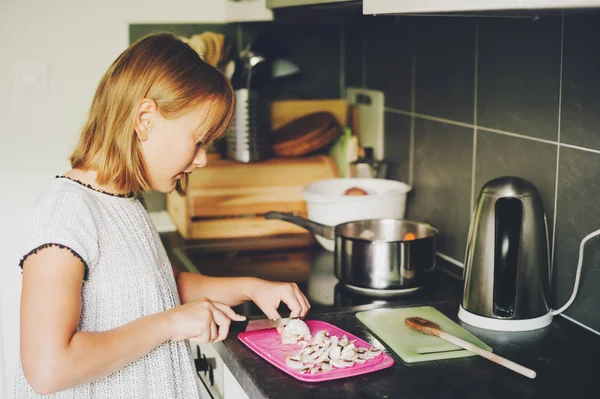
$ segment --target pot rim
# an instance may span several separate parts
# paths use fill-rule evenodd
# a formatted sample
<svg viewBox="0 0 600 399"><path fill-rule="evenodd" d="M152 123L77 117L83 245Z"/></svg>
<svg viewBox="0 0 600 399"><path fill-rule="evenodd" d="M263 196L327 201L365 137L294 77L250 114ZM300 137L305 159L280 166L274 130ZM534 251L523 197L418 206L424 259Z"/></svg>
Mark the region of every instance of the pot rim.
<svg viewBox="0 0 600 399"><path fill-rule="evenodd" d="M334 226L334 231L336 238L339 237L355 241L363 241L369 243L389 243L412 242L420 241L436 237L439 233L439 229L428 223L405 219L393 218L381 218L379 219L360 219L341 223ZM404 224L409 224L417 226L422 226L428 229L433 234L411 240L394 240L372 239L357 237L353 237L339 233L339 231L345 226L353 223L362 222L374 222L372 221L384 222L388 221L393 222L401 222ZM337 250L337 242L335 247Z"/></svg>

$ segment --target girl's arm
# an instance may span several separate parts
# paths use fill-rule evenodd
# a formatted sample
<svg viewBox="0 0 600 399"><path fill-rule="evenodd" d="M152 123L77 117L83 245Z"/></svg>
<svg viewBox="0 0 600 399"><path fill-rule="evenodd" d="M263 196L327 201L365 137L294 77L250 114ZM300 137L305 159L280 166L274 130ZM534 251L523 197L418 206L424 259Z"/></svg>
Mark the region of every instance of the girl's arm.
<svg viewBox="0 0 600 399"><path fill-rule="evenodd" d="M311 307L307 299L295 283L275 282L249 277L214 277L185 272L179 272L176 276L180 299L183 304L194 300L199 297L206 297L211 300L221 302L231 306L236 306L251 299L269 318L280 318L277 309L281 301L287 305L291 312L290 316L304 316Z"/></svg>
<svg viewBox="0 0 600 399"><path fill-rule="evenodd" d="M226 304L230 306L236 306L250 300L250 293L258 283L258 279L249 277L213 277L187 272L176 272L175 276L180 297L181 303L187 303L199 297L206 297Z"/></svg>
<svg viewBox="0 0 600 399"><path fill-rule="evenodd" d="M232 310L221 304L215 304L203 299L190 304L140 318L106 332L91 332L77 331L81 308L80 298L84 271L81 261L65 249L50 247L28 257L23 266L23 285L21 301L21 360L24 373L29 383L38 394L47 394L60 391L69 387L97 380L124 367L152 350L166 340L186 339L204 332L206 341L217 338L215 324L228 327L218 331L218 339L224 339L227 334L230 318L237 318Z"/></svg>

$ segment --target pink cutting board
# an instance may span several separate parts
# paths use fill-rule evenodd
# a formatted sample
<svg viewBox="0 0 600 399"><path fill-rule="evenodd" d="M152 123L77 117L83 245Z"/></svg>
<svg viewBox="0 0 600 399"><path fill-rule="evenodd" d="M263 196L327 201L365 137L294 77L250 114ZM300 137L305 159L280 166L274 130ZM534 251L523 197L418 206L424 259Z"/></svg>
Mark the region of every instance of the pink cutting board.
<svg viewBox="0 0 600 399"><path fill-rule="evenodd" d="M303 373L286 365L285 360L286 357L293 355L301 349L300 344L282 344L280 335L276 329L263 330L238 333L238 338L253 351L273 365L288 374L301 381L316 382L343 378L372 372L390 367L394 364L393 359L384 352L380 355L373 359L368 360L364 363L355 363L353 367L341 368L315 374ZM341 338L345 334L349 340L356 340L355 347L371 347L371 345L355 336L337 327L322 321L310 320L306 322L313 336L320 330L324 330L328 331L329 335L335 335Z"/></svg>

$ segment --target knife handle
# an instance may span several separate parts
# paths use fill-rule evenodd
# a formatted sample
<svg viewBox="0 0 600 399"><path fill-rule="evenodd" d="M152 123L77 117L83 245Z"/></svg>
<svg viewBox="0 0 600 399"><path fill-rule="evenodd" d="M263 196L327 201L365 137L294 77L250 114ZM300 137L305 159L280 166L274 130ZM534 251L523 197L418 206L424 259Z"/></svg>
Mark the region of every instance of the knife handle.
<svg viewBox="0 0 600 399"><path fill-rule="evenodd" d="M233 320L231 321L229 331L232 332L245 332L250 320L247 318L246 320L242 321L235 321Z"/></svg>

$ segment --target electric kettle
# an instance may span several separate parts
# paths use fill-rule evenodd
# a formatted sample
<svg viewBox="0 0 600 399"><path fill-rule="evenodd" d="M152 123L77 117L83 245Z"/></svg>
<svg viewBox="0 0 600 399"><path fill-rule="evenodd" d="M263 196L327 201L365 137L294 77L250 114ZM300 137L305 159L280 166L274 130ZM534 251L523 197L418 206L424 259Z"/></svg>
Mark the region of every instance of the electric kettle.
<svg viewBox="0 0 600 399"><path fill-rule="evenodd" d="M507 330L525 330L539 328L549 325L552 319L548 302L550 287L550 267L547 223L540 196L535 186L530 182L519 177L503 176L487 182L481 190L471 221L468 238L463 279L464 285L462 304L459 310L459 318L469 324L484 328Z"/></svg>
<svg viewBox="0 0 600 399"><path fill-rule="evenodd" d="M519 177L503 176L487 182L482 188L472 215L467 243L463 278L464 282L462 302L458 314L459 319L468 324L485 329L507 331L524 331L538 329L550 324L553 316L562 312L574 301L578 288L584 245L588 240L600 234L600 229L588 235L581 241L580 256L573 293L568 303L559 310L550 310L549 301L551 275L547 221L540 194L532 183Z"/></svg>

